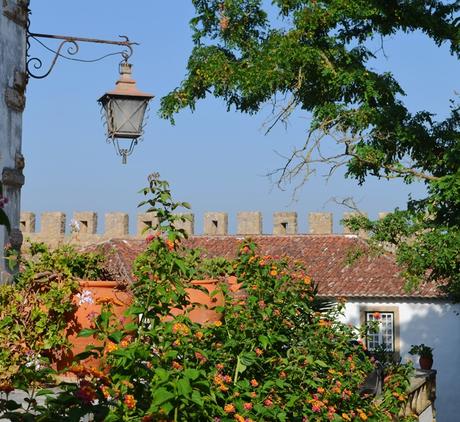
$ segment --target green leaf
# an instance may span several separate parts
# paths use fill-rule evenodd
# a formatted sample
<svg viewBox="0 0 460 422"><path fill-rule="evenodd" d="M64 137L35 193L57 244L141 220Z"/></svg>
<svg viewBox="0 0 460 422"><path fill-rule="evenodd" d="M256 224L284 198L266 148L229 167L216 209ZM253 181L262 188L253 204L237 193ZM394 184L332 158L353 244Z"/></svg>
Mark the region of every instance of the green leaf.
<svg viewBox="0 0 460 422"><path fill-rule="evenodd" d="M98 330L96 329L85 329L87 328L83 329L77 334L77 337L88 337L92 336L97 333L98 333Z"/></svg>
<svg viewBox="0 0 460 422"><path fill-rule="evenodd" d="M250 366L256 362L257 358L257 356L255 352L245 352L247 353L243 353L239 356L241 363L245 365L246 366Z"/></svg>
<svg viewBox="0 0 460 422"><path fill-rule="evenodd" d="M12 400L8 400L5 405L8 410L15 410L21 408L21 405L16 402L17 401Z"/></svg>
<svg viewBox="0 0 460 422"><path fill-rule="evenodd" d="M181 395L187 398L188 398L192 390L190 383L188 378L182 378L178 380L176 384L179 395Z"/></svg>
<svg viewBox="0 0 460 422"><path fill-rule="evenodd" d="M162 368L156 368L155 370L155 374L160 380L160 382L166 382L169 378L169 372L166 370Z"/></svg>
<svg viewBox="0 0 460 422"><path fill-rule="evenodd" d="M153 404L158 405L156 406L161 406L166 402L174 398L176 396L175 395L166 389L162 387L160 387L155 390L153 394Z"/></svg>
<svg viewBox="0 0 460 422"><path fill-rule="evenodd" d="M117 331L115 332L110 334L108 337L110 340L117 344L121 341L124 336L124 333L121 331Z"/></svg>
<svg viewBox="0 0 460 422"><path fill-rule="evenodd" d="M192 368L188 368L184 370L184 375L191 380L195 380L199 377L200 373L200 371L196 369Z"/></svg>
<svg viewBox="0 0 460 422"><path fill-rule="evenodd" d="M267 336L263 335L259 335L258 339L264 349L266 349L269 343L269 340Z"/></svg>
<svg viewBox="0 0 460 422"><path fill-rule="evenodd" d="M247 366L242 363L240 356L238 356L237 359L237 364L235 370L234 379L234 383L236 384L239 374L243 373L247 368Z"/></svg>
<svg viewBox="0 0 460 422"><path fill-rule="evenodd" d="M128 310L129 314L134 315L140 315L144 313L145 311L145 309L139 306L133 305Z"/></svg>
<svg viewBox="0 0 460 422"><path fill-rule="evenodd" d="M41 396L55 394L55 392L51 390L47 389L43 389L39 390L36 394L36 396Z"/></svg>

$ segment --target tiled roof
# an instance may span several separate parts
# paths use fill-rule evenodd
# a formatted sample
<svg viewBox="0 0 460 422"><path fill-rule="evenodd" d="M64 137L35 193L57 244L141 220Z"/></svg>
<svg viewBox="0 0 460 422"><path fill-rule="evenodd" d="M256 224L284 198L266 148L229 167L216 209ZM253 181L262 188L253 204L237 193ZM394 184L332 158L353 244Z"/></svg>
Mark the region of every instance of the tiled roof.
<svg viewBox="0 0 460 422"><path fill-rule="evenodd" d="M388 253L375 256L363 255L351 264L347 264L350 254L358 248L366 248L366 243L356 236L348 235L294 235L284 236L267 235L263 236L250 236L258 246L260 255L270 255L276 257L290 257L303 262L314 280L318 283L320 296L337 297L414 298L441 298L442 294L433 285L427 284L414 292L408 293L404 290L404 281L400 274L393 255ZM124 280L131 277L131 266L136 256L145 249L146 245L143 240L111 240L103 243L105 251L112 251L107 254L108 260L108 266L115 279ZM237 236L193 236L185 241L187 246L201 248L206 256L213 257L219 256L229 258L235 257L238 245L245 237Z"/></svg>

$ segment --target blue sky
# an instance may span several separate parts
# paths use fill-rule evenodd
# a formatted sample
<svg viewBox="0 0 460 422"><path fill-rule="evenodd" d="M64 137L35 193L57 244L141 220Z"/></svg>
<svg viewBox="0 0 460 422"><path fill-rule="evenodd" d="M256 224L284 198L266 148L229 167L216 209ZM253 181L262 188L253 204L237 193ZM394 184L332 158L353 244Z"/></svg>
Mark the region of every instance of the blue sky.
<svg viewBox="0 0 460 422"><path fill-rule="evenodd" d="M340 172L327 182L321 174L311 179L298 194L297 201L292 202L293 187L281 192L265 175L284 163L278 154L288 154L295 145L300 145L305 137L307 116L299 113L292 117L287 130L280 126L265 137L263 126L270 113L268 107L255 117L226 111L226 106L220 101L210 98L200 102L194 114L186 110L177 115L175 127L158 117L159 99L179 84L186 72L186 62L192 46L188 22L194 11L189 0L133 0L129 2L118 0L80 0L76 2L57 0L31 0L31 32L58 34L109 39L117 39L118 35L128 35L131 40L139 42L131 61L139 88L156 96L152 103L143 142L137 146L127 165L122 165L112 146L106 143L97 100L106 91L112 89L118 76L118 57L111 57L99 62L90 64L60 60L50 76L42 80L31 79L27 91L27 106L24 115L23 150L26 160L26 183L22 192L22 210L40 213L46 211L65 211L69 221L74 211L98 211L99 227L103 227L103 214L112 211L128 212L134 230L137 205L141 198L137 191L146 185L146 176L155 170L170 182L176 199L191 202L195 216L197 233L201 233L203 214L207 211L225 211L229 213L230 233L235 231L237 211L261 210L264 217L264 232L271 232L272 213L276 211L298 211L300 233L307 230L307 213L311 211L333 211L336 231L344 208L335 204L332 198L354 197L360 208L374 218L378 212L405 206L408 193L418 196L424 189L420 186L407 186L395 181L387 182L371 180L360 188L353 180L344 180ZM438 48L420 34L394 36L384 42L386 56L373 63L376 68L393 71L407 93L406 102L412 110L426 108L443 116L448 110L448 101L459 88L460 67L457 60L451 57L446 47ZM90 59L115 51L111 46L81 44L79 58ZM52 57L41 47L33 43L30 55L42 58L45 67ZM57 47L52 41L46 41L50 47Z"/></svg>

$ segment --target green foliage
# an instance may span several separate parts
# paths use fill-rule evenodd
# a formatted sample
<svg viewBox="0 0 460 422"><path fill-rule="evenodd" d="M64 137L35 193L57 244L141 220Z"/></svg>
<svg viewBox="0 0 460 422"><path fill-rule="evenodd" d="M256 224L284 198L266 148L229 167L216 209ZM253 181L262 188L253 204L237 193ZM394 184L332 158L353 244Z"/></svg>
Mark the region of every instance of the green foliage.
<svg viewBox="0 0 460 422"><path fill-rule="evenodd" d="M21 271L16 276L13 284L0 286L0 385L21 387L30 377L30 371L34 370L49 375L48 363L50 359L60 356L69 346L64 332L68 323L67 315L76 310L72 298L78 290L77 278L98 278L104 274L102 265L103 257L95 253L83 254L67 245L61 246L53 250L40 243L31 243L28 249L28 254L20 258Z"/></svg>
<svg viewBox="0 0 460 422"><path fill-rule="evenodd" d="M438 282L457 301L460 297L460 143L459 139L460 109L457 103L451 100L449 116L442 120L429 111L410 112L404 104L404 90L390 72L379 73L371 64L371 60L384 53L383 48L376 51L371 41L380 39L383 47L386 38L399 33L422 32L437 45L448 44L452 55L458 58L460 51L459 15L460 5L458 1L421 0L409 1L329 0L273 0L271 5L260 0L192 0L197 15L191 20L194 48L189 58L186 77L178 87L162 99L160 115L174 122L174 115L185 107L195 110L197 101L211 95L223 99L229 109L233 108L244 113L256 113L271 99L280 112L274 116L274 121L285 121L293 110L300 109L312 114L307 143L294 153L280 176L280 182L292 180L304 167L308 175L310 166L317 158L311 154L331 135L343 149L343 157L347 162L347 177L355 178L361 185L370 175L380 178L401 178L406 184L421 180L426 183L428 196L421 200L409 200L407 211L397 211L394 217L372 225L377 241L391 242L396 249L399 262L405 271L409 287L413 288L423 281ZM334 166L338 159L320 154L319 159ZM361 221L361 228L368 228L372 222Z"/></svg>
<svg viewBox="0 0 460 422"><path fill-rule="evenodd" d="M67 244L61 245L55 249L51 249L43 243L34 243L34 242L24 248L24 255L20 262L21 271L16 276L16 282L20 285L25 285L42 273L58 275L67 279L103 280L107 278L107 272L104 267L104 256L96 252L80 252L72 246Z"/></svg>
<svg viewBox="0 0 460 422"><path fill-rule="evenodd" d="M397 416L404 402L410 368L396 366L387 371L388 382L381 400L359 395L359 388L365 377L375 367L361 344L352 341L357 334L353 327L338 322L339 307L316 303L316 287L301 265L286 259L279 260L258 254L257 246L250 241L242 242L235 260L223 263L229 275L235 275L241 285L236 287L223 282L215 294L225 296L224 306L215 309L223 314L221 320L201 325L190 321L187 313L190 307L186 289L191 287L189 280L198 272L192 267L201 265L195 251L188 252L181 242L182 236L168 216L156 229L156 234L148 239L148 247L136 260L134 270L137 280L133 288L136 298L129 311L131 323L124 327L114 325L108 309L101 312L96 324L99 336L108 340L103 348L94 348L92 352L99 354L103 364L103 371L75 364L70 370L78 377L78 383L62 387L65 391L49 401L41 413L42 420L61 420L78 421L83 415L96 414L96 420L113 421L249 421L359 420L388 421ZM151 211L167 215L176 203L160 192L169 186L157 180L152 192L157 199L151 203ZM216 271L214 263L210 266L212 272ZM93 335L92 330L81 335Z"/></svg>

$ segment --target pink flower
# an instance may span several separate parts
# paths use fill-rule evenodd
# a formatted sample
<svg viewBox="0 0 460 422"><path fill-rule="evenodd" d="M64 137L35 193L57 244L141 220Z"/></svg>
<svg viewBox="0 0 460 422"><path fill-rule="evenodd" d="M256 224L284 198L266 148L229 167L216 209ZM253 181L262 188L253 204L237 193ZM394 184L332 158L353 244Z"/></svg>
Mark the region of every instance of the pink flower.
<svg viewBox="0 0 460 422"><path fill-rule="evenodd" d="M312 407L312 411L316 413L319 413L321 411L321 407L319 405L315 404L313 404Z"/></svg>

